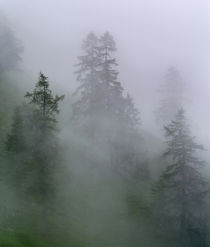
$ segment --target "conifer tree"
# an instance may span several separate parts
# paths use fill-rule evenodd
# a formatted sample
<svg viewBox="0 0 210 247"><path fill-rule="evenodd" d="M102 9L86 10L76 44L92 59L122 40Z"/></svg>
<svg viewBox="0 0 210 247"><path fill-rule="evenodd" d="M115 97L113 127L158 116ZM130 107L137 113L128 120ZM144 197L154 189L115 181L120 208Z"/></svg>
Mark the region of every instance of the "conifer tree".
<svg viewBox="0 0 210 247"><path fill-rule="evenodd" d="M60 96L56 95L55 98L52 94L52 91L50 90L49 85L48 79L44 74L40 72L38 83L36 84L35 88L32 93L27 92L25 96L27 98L29 98L30 102L35 108L36 113L40 116L42 121L45 123L44 128L40 130L45 132L45 128L53 128L53 124L57 123L56 122L56 115L59 111L59 110L58 106L60 101L63 100L64 96Z"/></svg>
<svg viewBox="0 0 210 247"><path fill-rule="evenodd" d="M128 92L127 95L124 99L124 105L123 109L124 111L122 115L123 117L123 122L127 127L128 128L137 130L136 129L140 124L140 113L138 109L136 108L132 98Z"/></svg>
<svg viewBox="0 0 210 247"><path fill-rule="evenodd" d="M123 95L122 97L123 89L121 84L118 80L118 73L115 68L117 65L116 60L113 56L113 52L117 51L116 50L116 45L114 40L112 36L109 32L105 32L102 36L99 41L99 49L101 61L100 68L100 78L102 86L102 91L103 97L102 97L104 109L104 114L109 116L109 115L119 121L120 117L120 115L122 112L120 108L122 106L123 102Z"/></svg>
<svg viewBox="0 0 210 247"><path fill-rule="evenodd" d="M78 95L80 97L78 101L74 103L73 108L73 117L76 119L82 115L92 114L96 106L96 101L95 97L97 97L96 91L98 82L98 74L97 70L99 62L98 51L98 40L97 36L93 33L92 32L87 35L87 37L83 42L82 48L85 54L82 56L77 57L79 61L76 65L77 69L78 68L76 72L75 72L77 76L77 80L80 84L77 88L74 94L74 95Z"/></svg>
<svg viewBox="0 0 210 247"><path fill-rule="evenodd" d="M80 56L79 59L77 74L77 79L80 83L80 84L74 93L79 97L73 106L73 119L75 120L77 126L83 125L85 132L93 143L103 146L101 148L107 147L110 158L110 164L116 168L124 171L119 173L129 172L133 177L141 170L143 161L142 155L139 155L141 147L138 129L139 125L139 112L136 108L130 95L124 95L122 84L118 80L118 72L116 68L117 64L114 54L116 50L116 45L112 36L109 32L105 32L99 39L92 33L89 34L83 44L83 48L85 52L85 56ZM145 174L149 172L148 171L143 173Z"/></svg>
<svg viewBox="0 0 210 247"><path fill-rule="evenodd" d="M131 98L129 95L123 97L123 88L121 84L118 80L118 73L115 67L117 66L116 60L113 56L113 54L116 50L115 42L112 36L106 31L99 40L93 33L89 33L83 44L83 50L85 51L85 55L78 57L79 62L76 66L79 68L76 72L77 76L77 80L80 84L77 88L74 95L79 97L73 105L73 118L78 120L77 125L84 121L89 123L87 124L95 127L91 128L96 131L95 125L99 126L106 125L106 123L111 122L117 124L128 122L137 124L138 112L135 108ZM95 123L99 120L99 124Z"/></svg>
<svg viewBox="0 0 210 247"><path fill-rule="evenodd" d="M19 193L21 187L21 196L24 196L26 200L34 202L37 205L42 208L42 224L41 228L42 234L46 232L48 212L51 208L56 195L55 190L55 174L58 167L59 148L56 135L57 127L56 128L57 122L56 116L59 111L59 103L65 96L53 96L47 77L42 73L40 73L38 81L32 93L27 92L25 97L29 99L29 103L23 106L18 108L15 112L11 130L6 142L6 149L8 153L9 167L13 184L17 186Z"/></svg>
<svg viewBox="0 0 210 247"><path fill-rule="evenodd" d="M47 211L50 206L55 195L54 186L54 180L53 180L57 165L58 147L55 134L57 121L56 116L59 111L59 102L63 100L64 96L53 96L52 92L49 87L48 78L42 73L40 73L38 81L32 93L27 92L25 97L29 99L29 103L34 107L33 112L33 119L31 123L33 131L33 159L32 164L33 168L34 184L32 184L31 189L32 192L42 207L43 209L43 232L47 231L46 230Z"/></svg>
<svg viewBox="0 0 210 247"><path fill-rule="evenodd" d="M190 133L189 125L187 123L183 109L180 109L177 114L174 121L165 127L168 148L164 155L168 157L170 164L162 175L155 190L157 197L157 205L160 223L160 227L165 237L168 236L174 245L178 247L195 246L207 246L205 241L206 233L206 205L205 203L207 191L207 184L201 172L204 162L196 157L196 150L204 150L203 146L196 143Z"/></svg>
<svg viewBox="0 0 210 247"><path fill-rule="evenodd" d="M29 151L26 142L25 130L23 113L21 107L17 107L14 112L13 120L10 133L8 134L5 145L6 151L8 158L8 163L9 167L7 167L8 175L7 180L8 178L10 182L13 186L16 191L17 195L20 197L22 197L24 193L26 188L24 188L27 168L27 157L29 157L30 156L26 153Z"/></svg>
<svg viewBox="0 0 210 247"><path fill-rule="evenodd" d="M20 108L16 108L14 114L13 120L11 128L11 132L8 136L6 144L8 152L9 151L10 151L18 153L24 151L25 147L24 142L24 136L23 132L24 130L23 123L23 119L21 115Z"/></svg>

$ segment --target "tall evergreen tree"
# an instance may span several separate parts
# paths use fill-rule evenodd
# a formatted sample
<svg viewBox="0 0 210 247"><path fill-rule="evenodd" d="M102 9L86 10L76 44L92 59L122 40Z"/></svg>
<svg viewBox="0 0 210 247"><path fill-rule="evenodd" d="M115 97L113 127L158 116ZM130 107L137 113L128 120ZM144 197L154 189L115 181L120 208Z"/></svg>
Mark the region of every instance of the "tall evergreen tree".
<svg viewBox="0 0 210 247"><path fill-rule="evenodd" d="M21 45L16 36L7 19L4 15L0 9L0 68L0 94L1 92L0 101L0 154L4 148L3 140L5 140L6 136L6 132L8 131L8 127L11 119L11 113L17 103L18 97L19 96L17 91L18 89L14 83L16 83L13 78L8 78L8 74L4 72L14 71L18 69L21 58L22 49Z"/></svg>
<svg viewBox="0 0 210 247"><path fill-rule="evenodd" d="M142 147L138 129L139 125L139 112L136 108L129 94L125 95L121 84L118 80L118 72L116 68L117 64L114 54L116 50L116 45L112 36L109 32L105 32L99 39L92 33L89 34L84 42L83 47L85 54L84 56L80 56L79 59L77 74L77 79L80 83L75 93L79 97L73 106L73 117L77 125L81 125L85 126L85 134L98 146L102 145L102 149L106 148L110 159L110 164L122 174L129 173L133 176L136 176L142 168L142 164L145 160L139 151ZM149 171L141 173L145 175Z"/></svg>
<svg viewBox="0 0 210 247"><path fill-rule="evenodd" d="M56 116L59 111L59 102L63 100L64 96L53 96L52 92L49 87L48 78L42 73L40 73L39 79L32 93L27 92L25 97L29 99L29 103L33 105L34 108L33 113L33 118L32 127L34 132L34 136L33 162L34 170L33 168L34 183L31 188L32 194L34 194L43 208L43 232L47 231L46 230L47 211L50 206L55 193L54 188L54 177L56 169L56 163L58 152L58 147L55 135L56 127Z"/></svg>
<svg viewBox="0 0 210 247"><path fill-rule="evenodd" d="M109 32L105 32L102 36L99 41L99 49L101 61L100 68L100 78L102 86L102 94L103 96L101 100L103 100L104 114L112 117L119 121L121 112L121 107L123 103L123 95L122 97L123 89L121 84L118 80L118 73L115 68L117 65L116 60L113 56L113 52L117 51L116 50L116 45L114 40L112 36Z"/></svg>
<svg viewBox="0 0 210 247"><path fill-rule="evenodd" d="M46 232L47 222L47 217L49 209L52 208L53 201L55 197L55 174L58 167L58 163L59 149L56 134L56 122L57 124L56 116L59 111L59 103L63 98L65 96L53 96L52 92L49 87L49 83L47 77L42 73L40 73L38 81L32 93L27 92L25 97L29 99L29 103L15 111L12 127L7 139L6 146L9 158L11 178L13 182L17 186L18 190L27 200L35 202L42 210L42 232Z"/></svg>
<svg viewBox="0 0 210 247"><path fill-rule="evenodd" d="M8 174L7 178L13 186L16 192L18 197L22 197L25 191L25 181L27 174L26 175L27 169L27 162L29 155L26 153L29 151L26 143L25 130L25 126L23 114L21 107L17 107L14 112L13 120L10 133L7 137L5 145L6 151L8 155L8 163L9 167L7 167Z"/></svg>
<svg viewBox="0 0 210 247"><path fill-rule="evenodd" d="M64 95L60 96L57 95L54 97L51 90L50 91L48 79L44 74L40 72L38 83L36 84L35 88L32 93L27 92L25 96L27 99L28 97L30 101L29 103L33 105L35 107L35 111L41 119L43 123L43 128L40 129L41 132L44 132L48 129L54 129L56 122L56 114L59 113L59 102L64 99Z"/></svg>
<svg viewBox="0 0 210 247"><path fill-rule="evenodd" d="M183 109L180 109L177 114L174 121L171 122L165 129L168 147L164 155L169 157L170 164L162 175L155 190L157 194L157 205L160 223L160 228L162 229L165 239L168 235L174 246L180 247L193 246L207 246L205 237L206 233L206 207L205 202L207 190L207 184L200 170L205 163L196 157L196 151L204 149L202 145L197 145L192 136L191 137L189 126L186 120Z"/></svg>
<svg viewBox="0 0 210 247"><path fill-rule="evenodd" d="M95 91L97 88L98 79L98 75L97 70L99 62L98 51L98 40L97 36L93 33L92 32L87 35L87 37L83 43L82 48L85 53L83 56L79 56L78 59L79 63L75 66L79 69L75 72L77 76L77 80L80 84L77 88L74 94L75 95L79 95L79 99L73 106L73 117L76 118L80 116L80 118L82 114L86 115L92 113L95 106L94 98L97 96Z"/></svg>
<svg viewBox="0 0 210 247"><path fill-rule="evenodd" d="M103 131L109 126L115 124L115 125L126 122L134 125L138 124L139 113L135 108L131 98L129 95L123 97L123 88L121 84L118 80L118 73L115 67L117 66L116 60L113 56L113 54L116 50L116 46L113 37L106 31L99 40L94 33L89 33L83 44L83 50L85 51L85 55L78 57L79 62L76 66L79 68L76 72L77 76L77 80L80 84L77 88L74 95L79 97L73 105L73 118L78 120L76 124L80 124L86 122L92 129L91 133L97 130L97 126L104 127L100 130Z"/></svg>
<svg viewBox="0 0 210 247"><path fill-rule="evenodd" d="M11 128L11 132L8 136L6 143L7 150L13 152L17 153L22 152L25 150L24 131L24 122L20 107L17 107L14 112L13 120Z"/></svg>
<svg viewBox="0 0 210 247"><path fill-rule="evenodd" d="M124 99L123 114L122 113L123 118L122 121L127 127L128 128L135 129L139 127L140 123L140 113L138 109L136 108L132 98L128 92L127 95Z"/></svg>

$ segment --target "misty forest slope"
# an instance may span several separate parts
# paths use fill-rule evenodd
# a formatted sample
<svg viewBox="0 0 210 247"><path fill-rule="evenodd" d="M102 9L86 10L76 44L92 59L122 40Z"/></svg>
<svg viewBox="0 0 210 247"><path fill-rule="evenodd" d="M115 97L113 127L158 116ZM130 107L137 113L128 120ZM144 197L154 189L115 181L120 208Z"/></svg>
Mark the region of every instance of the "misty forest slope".
<svg viewBox="0 0 210 247"><path fill-rule="evenodd" d="M119 72L117 60L115 56L116 44L112 35L108 31L100 35L90 32L83 41L75 67L75 80L78 84L73 92L56 93L44 71L40 72L34 82L32 75L27 78L20 64L23 50L6 19L0 16L0 186L0 247L148 247L210 247L210 206L209 179L205 173L205 167L208 163L200 158L205 148L197 142L193 135L184 102L184 87L178 70L173 66L168 69L159 90L160 103L154 110L154 116L157 120L156 125L165 131L155 135L150 129L144 129L140 126L143 121L132 97L124 88L119 79ZM62 86L58 92L63 91Z"/></svg>

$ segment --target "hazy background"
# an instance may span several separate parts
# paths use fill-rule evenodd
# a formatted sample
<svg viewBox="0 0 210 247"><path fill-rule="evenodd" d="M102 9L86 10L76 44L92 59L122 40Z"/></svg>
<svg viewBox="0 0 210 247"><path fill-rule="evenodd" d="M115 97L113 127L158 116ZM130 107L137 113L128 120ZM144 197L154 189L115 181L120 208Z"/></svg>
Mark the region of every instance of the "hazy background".
<svg viewBox="0 0 210 247"><path fill-rule="evenodd" d="M0 7L8 18L18 37L23 44L24 50L22 67L24 71L32 72L36 77L40 69L48 75L53 84L58 86L70 93L75 89L74 65L77 61L76 57L81 54L81 42L90 30L100 34L107 30L112 33L116 41L118 50L117 56L122 84L131 94L134 98L137 106L141 110L142 124L143 128L156 132L154 116L153 112L157 102L157 89L167 68L172 65L179 69L187 85L188 113L193 119L192 124L195 134L199 136L198 140L205 144L210 151L210 86L208 68L209 64L210 36L209 21L210 1L204 0L77 0L0 0Z"/></svg>

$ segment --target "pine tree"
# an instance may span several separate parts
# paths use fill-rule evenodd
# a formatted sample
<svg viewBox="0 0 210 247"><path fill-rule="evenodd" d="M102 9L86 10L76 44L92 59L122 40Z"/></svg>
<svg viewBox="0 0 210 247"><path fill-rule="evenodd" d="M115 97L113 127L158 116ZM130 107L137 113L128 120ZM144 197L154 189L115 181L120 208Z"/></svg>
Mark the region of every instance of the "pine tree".
<svg viewBox="0 0 210 247"><path fill-rule="evenodd" d="M17 196L22 197L26 189L25 186L25 179L27 175L27 161L28 161L27 157L29 157L27 153L29 151L28 148L26 141L25 130L25 126L23 114L23 110L21 107L17 107L14 112L14 114L11 129L10 134L8 134L5 145L6 152L8 157L8 163L9 167L7 167L8 174L7 178L13 186L16 191L17 195Z"/></svg>
<svg viewBox="0 0 210 247"><path fill-rule="evenodd" d="M53 96L52 92L49 87L49 83L47 77L42 73L40 73L38 82L35 87L32 93L27 92L25 97L29 99L29 103L33 105L33 116L31 124L33 140L33 151L32 155L33 159L31 164L32 166L33 175L32 173L34 183L32 185L30 189L31 192L42 207L43 219L43 228L42 230L43 234L46 230L47 218L47 211L50 206L55 195L54 184L53 178L55 173L57 164L58 148L57 139L55 135L56 129L56 122L57 124L56 116L59 111L59 102L63 100L64 96Z"/></svg>
<svg viewBox="0 0 210 247"><path fill-rule="evenodd" d="M99 49L101 61L100 68L100 77L102 89L102 93L103 97L102 98L104 110L104 114L115 119L119 121L121 112L121 107L123 103L123 88L121 84L118 80L118 73L115 68L117 65L116 59L113 56L113 52L117 51L116 50L116 45L114 40L112 36L109 32L105 32L102 36L99 41Z"/></svg>
<svg viewBox="0 0 210 247"><path fill-rule="evenodd" d="M44 74L40 72L40 74L38 82L35 87L34 91L31 93L27 92L25 96L25 97L30 99L30 102L35 108L36 113L40 116L44 124L44 128L40 131L44 131L48 128L53 128L53 124L57 123L56 122L56 114L60 112L58 106L60 101L63 100L64 96L60 96L56 95L55 98L52 94L52 91L50 90L49 85L48 79Z"/></svg>
<svg viewBox="0 0 210 247"><path fill-rule="evenodd" d="M132 98L128 92L127 95L124 99L124 103L123 110L124 110L123 115L122 113L123 118L122 122L127 126L127 128L135 129L136 130L140 124L140 113L138 109L136 108Z"/></svg>
<svg viewBox="0 0 210 247"><path fill-rule="evenodd" d="M16 108L14 114L11 130L11 132L8 136L6 144L7 150L10 152L14 152L16 153L23 152L25 148L24 141L23 129L24 129L23 123L23 119L21 115L20 108Z"/></svg>
<svg viewBox="0 0 210 247"><path fill-rule="evenodd" d="M109 32L105 32L99 40L99 48L101 60L100 69L100 76L102 88L102 95L101 99L103 101L105 121L111 121L111 128L104 131L110 134L109 138L107 134L107 138L110 148L110 152L111 164L116 172L125 177L136 180L148 177L148 167L145 163L145 156L142 151L142 140L139 133L140 115L134 104L133 100L129 94L123 96L124 90L121 84L118 80L118 72L116 69L117 64L116 60L113 56L113 54L116 50L116 45L112 36Z"/></svg>
<svg viewBox="0 0 210 247"><path fill-rule="evenodd" d="M89 33L83 43L82 48L85 53L83 56L78 56L79 63L75 66L79 69L75 72L77 76L77 80L80 84L74 93L74 95L78 95L80 97L78 101L74 103L73 108L73 118L75 119L80 118L82 114L83 115L92 114L95 108L96 103L94 102L96 101L95 97L97 97L96 91L98 82L98 74L97 70L99 62L98 51L98 39L94 33Z"/></svg>
<svg viewBox="0 0 210 247"><path fill-rule="evenodd" d="M201 169L204 164L205 163L196 157L196 151L204 149L202 145L198 145L191 136L189 126L186 120L183 109L180 109L177 114L175 120L165 127L168 147L164 155L170 158L169 160L170 164L162 175L155 190L157 197L158 212L160 220L160 226L165 236L170 236L174 246L180 247L193 246L207 246L205 242L206 227L205 202L207 190L207 184L201 173Z"/></svg>
<svg viewBox="0 0 210 247"><path fill-rule="evenodd" d="M85 135L89 137L89 141L97 145L91 145L91 147L102 145L101 149L107 148L110 156L110 164L117 169L124 170L119 173L129 172L134 177L142 168L142 164L144 159L138 150L141 149L139 134L138 129L140 121L139 116L139 112L136 108L130 95L128 94L124 96L123 88L118 79L117 63L113 53L116 51L116 45L111 33L105 32L99 39L92 33L89 34L83 44L85 55L78 58L79 60L77 74L77 80L81 85L76 89L75 94L79 97L73 106L73 118L77 126L82 126L84 130ZM145 174L149 172L148 171L143 173Z"/></svg>
<svg viewBox="0 0 210 247"><path fill-rule="evenodd" d="M76 95L80 98L73 104L73 120L77 119L77 125L86 122L86 130L89 128L92 138L94 135L93 131L95 133L98 125L102 127L101 131L105 131L110 122L117 124L117 122L127 119L129 113L128 108L132 106L131 99L123 97L123 89L120 82L117 81L118 73L115 68L117 64L115 58L113 58L113 53L116 49L115 43L112 36L107 32L99 39L92 33L89 34L83 44L83 49L86 55L78 57L79 61L77 65L78 69L76 72L77 76L77 80L80 84L76 90L74 95Z"/></svg>
<svg viewBox="0 0 210 247"><path fill-rule="evenodd" d="M57 122L56 116L59 111L59 103L65 96L53 96L52 92L49 87L49 83L46 76L42 73L40 73L38 81L32 93L27 92L25 97L29 99L29 104L26 104L18 108L15 112L11 129L6 142L6 150L8 154L8 171L11 182L15 188L19 199L25 198L25 201L33 202L42 209L42 224L41 228L42 234L46 232L47 223L49 210L52 209L52 205L56 195L55 190L55 174L58 167L59 148L56 135L57 127L56 128Z"/></svg>

